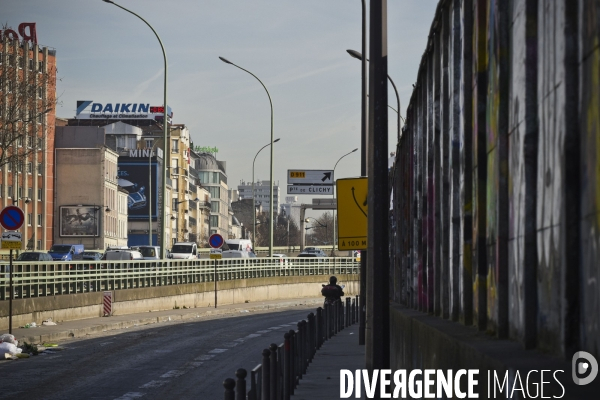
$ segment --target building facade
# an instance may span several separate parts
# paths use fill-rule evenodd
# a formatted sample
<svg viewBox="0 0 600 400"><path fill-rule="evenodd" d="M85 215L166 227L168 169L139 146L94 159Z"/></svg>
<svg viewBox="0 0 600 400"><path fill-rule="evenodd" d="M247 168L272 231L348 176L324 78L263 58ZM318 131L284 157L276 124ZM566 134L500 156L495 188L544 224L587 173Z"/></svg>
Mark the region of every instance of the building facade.
<svg viewBox="0 0 600 400"><path fill-rule="evenodd" d="M260 210L262 207L262 212L269 213L270 197L270 181L266 180L262 181L258 181L254 183L254 196L256 208ZM239 199L252 199L253 187L252 182L248 182L242 181L238 187L239 195ZM275 182L273 188L273 211L274 215L278 215L280 208L280 191L279 182Z"/></svg>
<svg viewBox="0 0 600 400"><path fill-rule="evenodd" d="M106 147L98 148L56 148L56 206L55 213L58 217L56 221L54 243L61 244L83 244L85 248L102 250L112 246L127 246L127 240L127 205L127 194L118 184L117 172L118 162L118 153Z"/></svg>
<svg viewBox="0 0 600 400"><path fill-rule="evenodd" d="M211 153L202 153L194 156L194 163L193 167L201 185L209 191L210 195L211 207L209 220L210 230L210 234L218 233L226 239L229 238L230 227L229 198L226 170L226 161L218 161Z"/></svg>
<svg viewBox="0 0 600 400"><path fill-rule="evenodd" d="M29 26L31 35L21 40L15 30L7 29L0 39L0 152L0 203L3 207L9 205L19 206L25 214L25 223L21 229L23 240L23 248L45 250L51 247L53 239L54 215L54 136L56 93L56 52L46 47L40 47L35 36L35 24L20 24Z"/></svg>

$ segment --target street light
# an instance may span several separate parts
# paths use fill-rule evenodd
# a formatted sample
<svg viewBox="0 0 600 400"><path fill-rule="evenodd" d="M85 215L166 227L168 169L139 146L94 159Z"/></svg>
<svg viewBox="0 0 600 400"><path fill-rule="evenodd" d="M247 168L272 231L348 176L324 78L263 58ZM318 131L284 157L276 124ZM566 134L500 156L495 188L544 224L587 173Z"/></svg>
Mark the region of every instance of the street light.
<svg viewBox="0 0 600 400"><path fill-rule="evenodd" d="M263 82L255 75L251 72L237 65L222 57L219 57L220 60L228 64L230 64L246 72L251 75L258 80L265 90L268 96L270 104L271 112L271 132L270 165L270 208L269 239L269 256L273 255L273 202L274 198L273 193L273 184L274 186L273 177L273 148L272 144L274 143L273 137L273 106L271 96Z"/></svg>
<svg viewBox="0 0 600 400"><path fill-rule="evenodd" d="M332 252L332 256L334 256L336 239L336 235L335 216L335 207L333 210L333 225L334 223L333 232L333 239ZM351 151L345 154L338 159L334 166L333 173L334 179L335 181L335 170L337 166L338 163L345 157L357 151L359 149L357 148L356 148ZM334 181L333 191L332 189L333 194L332 195L334 201L335 199L335 183Z"/></svg>
<svg viewBox="0 0 600 400"><path fill-rule="evenodd" d="M256 239L256 217L255 194L255 177L254 173L255 169L255 161L259 153L266 147L271 145L271 143L268 143L259 150L256 154L253 161L252 174L252 187L253 209L253 219L254 225L253 236L254 246L257 246ZM272 142L274 143L278 142L280 139L279 137Z"/></svg>
<svg viewBox="0 0 600 400"><path fill-rule="evenodd" d="M401 116L400 112L401 108L399 95L395 84L391 78L388 73L387 77L394 89L397 100L397 105L398 109L397 111L391 108L398 113L397 122L397 140L400 141L401 133ZM362 54L357 51L348 49L350 50L347 50L348 54L354 58L361 60L363 59ZM367 58L366 61L370 61Z"/></svg>
<svg viewBox="0 0 600 400"><path fill-rule="evenodd" d="M168 152L167 153L168 127L168 117L167 94L167 86L168 66L166 53L162 42L159 36L152 26L143 18L137 14L118 4L111 0L103 0L103 1L114 5L132 14L140 19L152 30L159 42L163 54L164 62L164 81L163 118L163 140L165 149L163 159L163 165L162 178L163 186L161 212L161 218L163 229L161 236L161 246L160 255L162 259L166 258L166 210L166 200L167 194L166 188Z"/></svg>
<svg viewBox="0 0 600 400"><path fill-rule="evenodd" d="M179 205L187 202L191 200L190 199L186 200L181 200L174 199L173 202L173 211L177 213L178 213L178 207ZM173 220L177 219L176 225L177 235L177 240L179 240L178 237L179 219L174 216L174 214L171 214L171 220ZM198 202L199 200L197 197L191 201Z"/></svg>
<svg viewBox="0 0 600 400"><path fill-rule="evenodd" d="M316 219L312 217L309 217L305 219L304 222L308 223L310 219L314 220L318 225L318 226L305 227L305 231L316 228L323 227L327 230L326 231L325 237L329 236L328 235L328 230L327 232L328 226L327 224L323 224L319 221Z"/></svg>

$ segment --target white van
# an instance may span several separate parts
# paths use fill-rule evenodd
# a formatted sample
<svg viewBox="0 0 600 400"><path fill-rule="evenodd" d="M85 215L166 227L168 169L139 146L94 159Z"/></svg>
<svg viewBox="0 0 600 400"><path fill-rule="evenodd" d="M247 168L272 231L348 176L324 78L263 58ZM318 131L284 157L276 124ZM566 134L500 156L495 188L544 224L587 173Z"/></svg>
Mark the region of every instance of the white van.
<svg viewBox="0 0 600 400"><path fill-rule="evenodd" d="M196 243L192 242L179 242L174 244L172 248L168 258L173 259L197 259L197 247Z"/></svg>
<svg viewBox="0 0 600 400"><path fill-rule="evenodd" d="M225 241L225 242L229 248L229 250L233 250L249 252L253 252L252 244L251 240L243 239L229 239Z"/></svg>

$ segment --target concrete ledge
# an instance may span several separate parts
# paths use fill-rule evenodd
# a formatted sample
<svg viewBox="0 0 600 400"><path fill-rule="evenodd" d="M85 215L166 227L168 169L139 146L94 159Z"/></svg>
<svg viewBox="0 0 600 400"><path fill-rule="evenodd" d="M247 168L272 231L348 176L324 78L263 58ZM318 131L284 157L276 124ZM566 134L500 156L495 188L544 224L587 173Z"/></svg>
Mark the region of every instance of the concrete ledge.
<svg viewBox="0 0 600 400"><path fill-rule="evenodd" d="M533 398L535 388L533 382L537 383L539 388L541 370L564 370L557 374L557 378L564 387L564 399L581 399L596 398L600 387L600 377L587 386L576 386L572 379L571 360L563 360L552 357L535 350L524 350L520 344L509 340L500 340L490 336L483 332L478 332L475 327L469 327L433 316L396 304L390 304L391 370L405 369L409 371L413 369L451 369L455 371L459 369L479 369L478 388L479 398L511 398L502 396L497 389L497 396L488 396L488 371L493 375L493 370L502 379L508 370L509 382L513 382L518 371L524 386L528 372L538 370L531 374L529 387ZM563 390L556 382L551 373L545 373L544 396L561 396ZM513 398L523 398L520 391L516 391Z"/></svg>
<svg viewBox="0 0 600 400"><path fill-rule="evenodd" d="M122 315L153 311L168 310L186 307L191 308L214 306L214 282L201 282L199 283L119 290L113 291L113 315ZM218 282L218 305L238 304L268 300L280 300L315 297L320 294L321 284L327 281L328 275L305 275L244 279ZM13 301L13 327L18 327L33 322L39 324L50 317L55 322L59 322L99 317L103 316L102 292L52 296L27 299L17 299ZM359 293L359 275L338 274L338 279L346 285L345 292L350 296ZM1 301L0 306L0 331L8 330L8 301Z"/></svg>

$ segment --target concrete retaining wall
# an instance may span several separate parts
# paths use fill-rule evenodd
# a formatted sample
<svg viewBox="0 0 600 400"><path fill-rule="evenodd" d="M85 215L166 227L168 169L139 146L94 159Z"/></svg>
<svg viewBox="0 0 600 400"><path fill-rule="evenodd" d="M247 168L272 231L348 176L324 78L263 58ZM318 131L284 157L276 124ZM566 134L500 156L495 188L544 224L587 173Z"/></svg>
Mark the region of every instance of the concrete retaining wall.
<svg viewBox="0 0 600 400"><path fill-rule="evenodd" d="M214 282L113 291L113 315L119 315L187 307L192 308L214 305ZM234 304L267 300L300 298L319 296L321 284L326 282L327 276L294 276L248 279L218 282L217 300L219 305ZM98 317L103 315L102 292L13 300L13 326L23 326L28 323L35 322L39 324L49 318L56 322ZM338 275L339 281L347 286L343 289L348 296L359 294L359 275ZM8 329L8 300L0 303L0 332Z"/></svg>

